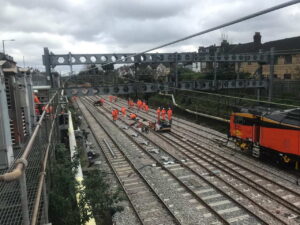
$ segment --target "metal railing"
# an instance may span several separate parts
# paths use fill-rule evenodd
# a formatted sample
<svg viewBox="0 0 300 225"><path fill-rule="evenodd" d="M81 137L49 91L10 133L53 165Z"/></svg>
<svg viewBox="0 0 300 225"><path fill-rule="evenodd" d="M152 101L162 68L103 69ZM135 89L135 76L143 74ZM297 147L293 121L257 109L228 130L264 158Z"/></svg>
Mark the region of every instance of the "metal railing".
<svg viewBox="0 0 300 225"><path fill-rule="evenodd" d="M25 225L41 223L48 223L47 206L47 198L45 180L45 174L49 156L53 147L54 147L58 138L58 130L58 124L56 118L59 108L58 101L59 95L56 91L49 101L40 117L31 137L24 149L14 149L16 159L9 169L0 171L0 225L21 224ZM38 214L42 211L41 215Z"/></svg>

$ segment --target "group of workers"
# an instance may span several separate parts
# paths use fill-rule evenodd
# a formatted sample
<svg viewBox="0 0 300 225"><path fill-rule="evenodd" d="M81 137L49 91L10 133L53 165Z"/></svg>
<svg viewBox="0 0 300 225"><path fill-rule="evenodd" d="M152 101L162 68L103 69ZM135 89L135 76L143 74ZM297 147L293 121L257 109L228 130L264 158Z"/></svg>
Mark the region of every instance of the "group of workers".
<svg viewBox="0 0 300 225"><path fill-rule="evenodd" d="M171 125L173 112L171 108L168 108L168 111L167 109L158 107L156 111L157 115L157 122L159 123L162 121L166 121L166 116L168 120ZM133 109L135 105L137 108L137 110L143 110L146 112L150 111L149 110L149 106L146 103L146 102L139 99L138 99L136 103L131 99L128 99L128 109ZM120 111L116 108L113 109L111 113L112 115L113 121L119 120L118 119L119 113L121 112L123 117L126 117L126 113L127 111L126 107L122 106L120 110ZM137 116L137 114L132 112L129 116L131 120L136 120ZM117 97L115 96L109 96L109 101L112 102L117 100ZM99 102L101 106L102 105L105 103L105 99L104 98L100 98L97 102Z"/></svg>
<svg viewBox="0 0 300 225"><path fill-rule="evenodd" d="M33 98L35 105L35 113L37 116L42 114L44 110L45 111L47 112L45 113L52 113L53 111L53 107L49 105L46 109L46 104L43 105L40 101L39 98L36 93L33 93Z"/></svg>
<svg viewBox="0 0 300 225"><path fill-rule="evenodd" d="M146 103L146 102L139 99L137 100L136 104L132 101L134 100L128 99L128 108L134 108L135 104L136 105L138 110L143 110L148 113L149 109L149 107Z"/></svg>
<svg viewBox="0 0 300 225"><path fill-rule="evenodd" d="M166 120L166 114L168 118L168 119L171 123L172 120L172 118L173 112L171 108L170 107L167 111L165 108L160 109L162 108L158 107L156 111L157 115L157 119L158 121L162 120Z"/></svg>

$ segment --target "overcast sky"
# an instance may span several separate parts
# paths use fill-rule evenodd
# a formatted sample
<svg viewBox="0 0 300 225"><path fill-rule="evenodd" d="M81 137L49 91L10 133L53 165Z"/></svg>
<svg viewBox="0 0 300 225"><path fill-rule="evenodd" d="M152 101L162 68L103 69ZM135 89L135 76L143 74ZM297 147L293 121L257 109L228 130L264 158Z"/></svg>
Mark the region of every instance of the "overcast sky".
<svg viewBox="0 0 300 225"><path fill-rule="evenodd" d="M254 12L285 2L285 0L253 0L249 1L241 0L93 0L0 0L0 39L16 39L16 42L6 42L5 47L8 54L12 55L19 65L23 65L21 58L25 57L26 65L42 69L42 61L43 47L48 47L53 53L101 53L136 52L150 48L211 27ZM300 3L275 12L192 39L161 50L159 52L168 52L197 51L198 46L206 46L220 42L222 36L226 36L230 43L240 43L252 41L253 34L257 31L262 33L262 42L296 36L300 36L299 24L300 18Z"/></svg>

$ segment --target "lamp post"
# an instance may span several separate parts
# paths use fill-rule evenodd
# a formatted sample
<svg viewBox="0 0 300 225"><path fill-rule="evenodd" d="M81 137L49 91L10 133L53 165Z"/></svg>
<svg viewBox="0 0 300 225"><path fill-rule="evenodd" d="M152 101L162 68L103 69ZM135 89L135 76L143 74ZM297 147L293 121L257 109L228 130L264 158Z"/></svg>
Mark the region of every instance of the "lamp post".
<svg viewBox="0 0 300 225"><path fill-rule="evenodd" d="M11 39L7 40L2 40L3 49L3 53L5 56L5 41L15 41L15 39Z"/></svg>

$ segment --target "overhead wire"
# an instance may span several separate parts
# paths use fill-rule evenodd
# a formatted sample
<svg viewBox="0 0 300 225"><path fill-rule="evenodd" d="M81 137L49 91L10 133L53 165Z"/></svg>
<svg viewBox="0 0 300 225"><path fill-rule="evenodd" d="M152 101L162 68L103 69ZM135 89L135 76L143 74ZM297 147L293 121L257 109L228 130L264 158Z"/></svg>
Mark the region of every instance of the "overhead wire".
<svg viewBox="0 0 300 225"><path fill-rule="evenodd" d="M170 42L151 48L144 51L127 56L121 59L117 59L116 61L104 64L102 66L110 65L111 64L115 64L116 62L120 62L125 60L129 58L139 56L149 52L175 44L195 37L200 36L207 33L232 25L251 19L271 12L293 5L300 3L300 0L293 0L265 9L248 15L225 23L193 34L186 36ZM91 69L89 69L85 71L89 71Z"/></svg>
<svg viewBox="0 0 300 225"><path fill-rule="evenodd" d="M210 95L212 96L225 97L234 99L245 100L253 102L258 102L266 104L270 104L275 105L287 107L298 108L300 107L299 105L286 104L280 103L271 102L269 101L259 100L248 98L244 98L233 96L220 94L207 92L203 91L201 91L189 90L187 89L183 91L185 91L197 93L202 94ZM182 89L174 87L170 87L170 89L181 90L183 90Z"/></svg>

